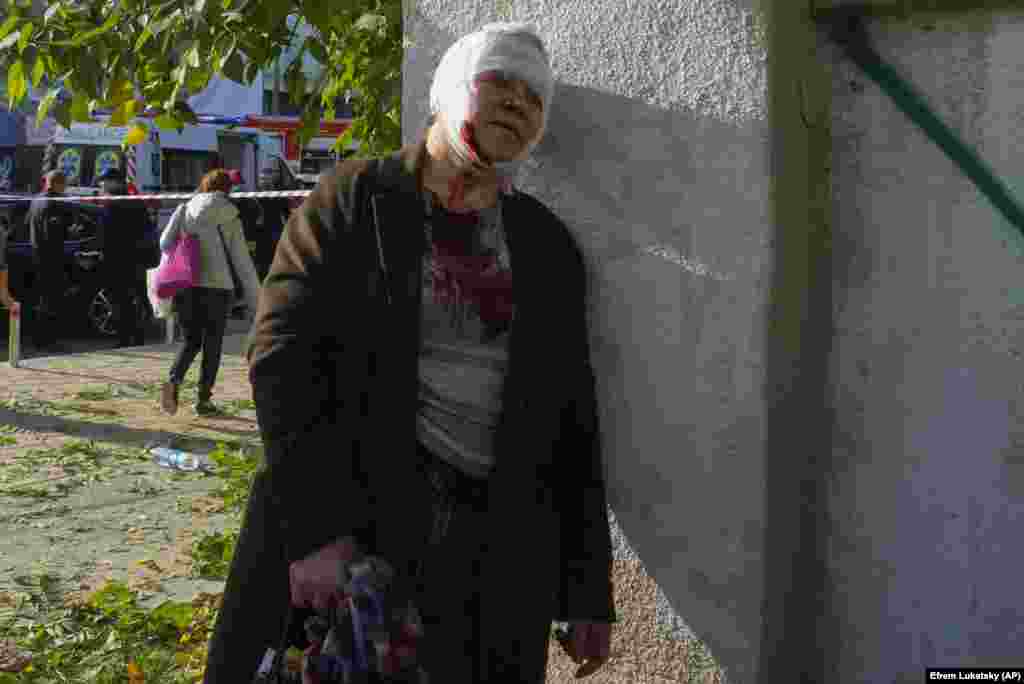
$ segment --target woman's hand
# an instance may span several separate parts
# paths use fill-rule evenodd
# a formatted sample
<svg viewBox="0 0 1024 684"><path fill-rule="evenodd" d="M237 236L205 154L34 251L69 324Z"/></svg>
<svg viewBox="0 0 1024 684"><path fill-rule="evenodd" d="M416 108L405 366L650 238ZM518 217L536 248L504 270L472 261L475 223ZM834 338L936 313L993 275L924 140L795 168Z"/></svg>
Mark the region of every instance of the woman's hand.
<svg viewBox="0 0 1024 684"><path fill-rule="evenodd" d="M581 665L575 674L575 678L582 678L594 673L606 663L610 656L611 624L606 623L583 621L572 622L572 637L570 643L570 656L576 664Z"/></svg>
<svg viewBox="0 0 1024 684"><path fill-rule="evenodd" d="M353 538L346 537L320 549L301 560L293 562L290 567L290 583L292 604L297 607L306 607L310 606L320 614L326 614L330 606L339 602L345 579L345 562L351 559L359 553Z"/></svg>

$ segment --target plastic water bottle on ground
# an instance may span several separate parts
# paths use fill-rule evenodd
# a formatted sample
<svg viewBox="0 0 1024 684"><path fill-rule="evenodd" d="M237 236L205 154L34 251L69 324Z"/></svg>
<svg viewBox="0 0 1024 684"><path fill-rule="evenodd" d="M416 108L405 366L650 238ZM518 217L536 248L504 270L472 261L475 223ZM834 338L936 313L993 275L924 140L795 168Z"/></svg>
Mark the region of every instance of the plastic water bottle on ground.
<svg viewBox="0 0 1024 684"><path fill-rule="evenodd" d="M184 471L210 471L212 467L208 459L203 455L166 447L158 447L151 450L154 463L163 467Z"/></svg>

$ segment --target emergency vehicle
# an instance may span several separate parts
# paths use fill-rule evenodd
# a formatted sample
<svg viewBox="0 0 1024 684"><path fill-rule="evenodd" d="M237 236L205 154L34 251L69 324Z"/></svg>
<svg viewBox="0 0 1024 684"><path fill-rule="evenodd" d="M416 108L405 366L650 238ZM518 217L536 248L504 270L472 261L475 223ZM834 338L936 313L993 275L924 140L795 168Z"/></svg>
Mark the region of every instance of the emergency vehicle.
<svg viewBox="0 0 1024 684"><path fill-rule="evenodd" d="M161 149L158 132L151 124L149 133L143 142L123 148L121 144L130 129L126 126L109 127L105 122L74 123L68 128L58 125L51 144L53 149L46 153L55 156L57 168L63 171L67 179L67 193L77 195L92 195L99 191L97 179L105 169L112 167L121 169L125 174L131 192L145 193L158 192L161 187Z"/></svg>

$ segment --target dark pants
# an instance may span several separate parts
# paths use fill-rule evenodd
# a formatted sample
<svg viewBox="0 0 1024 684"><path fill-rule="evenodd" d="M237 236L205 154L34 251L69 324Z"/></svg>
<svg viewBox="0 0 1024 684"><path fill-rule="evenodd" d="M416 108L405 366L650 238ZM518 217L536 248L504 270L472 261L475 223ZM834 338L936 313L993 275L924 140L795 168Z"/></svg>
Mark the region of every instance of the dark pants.
<svg viewBox="0 0 1024 684"><path fill-rule="evenodd" d="M58 337L66 280L63 268L37 262L33 290L34 310L31 317L30 334L36 347L47 347L56 343Z"/></svg>
<svg viewBox="0 0 1024 684"><path fill-rule="evenodd" d="M108 274L108 279L114 312L113 324L118 333L119 343L123 346L139 346L145 343L144 330L136 304L136 299L147 304L147 296L145 290L144 275L134 269L118 269Z"/></svg>
<svg viewBox="0 0 1024 684"><path fill-rule="evenodd" d="M203 354L198 394L199 401L210 399L219 368L222 352L222 347L230 304L234 294L229 290L193 287L180 292L174 296L174 311L183 331L185 339L170 370L169 381L175 384L181 384L193 361L201 350Z"/></svg>
<svg viewBox="0 0 1024 684"><path fill-rule="evenodd" d="M467 476L433 456L421 444L420 456L424 461L424 484L430 487L434 502L434 524L430 542L421 570L417 603L425 630L420 662L434 682L486 682L481 660L480 594L482 590L482 562L487 550L486 520L488 508L487 483Z"/></svg>

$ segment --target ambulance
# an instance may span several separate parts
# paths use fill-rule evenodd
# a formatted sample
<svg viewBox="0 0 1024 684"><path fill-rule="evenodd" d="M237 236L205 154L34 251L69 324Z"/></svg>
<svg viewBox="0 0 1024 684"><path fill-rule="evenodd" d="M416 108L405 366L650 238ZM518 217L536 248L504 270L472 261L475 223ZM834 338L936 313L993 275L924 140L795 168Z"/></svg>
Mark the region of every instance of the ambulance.
<svg viewBox="0 0 1024 684"><path fill-rule="evenodd" d="M58 125L52 141L53 149L47 151L47 155L55 155L57 168L63 171L67 179L67 193L75 195L93 195L99 192L97 179L106 168L114 167L124 171L131 191L143 194L159 192L161 187L161 147L156 127L149 121L149 132L145 140L138 144L122 148L122 142L130 129L126 126L108 127L104 121L85 123L74 123L68 128Z"/></svg>

